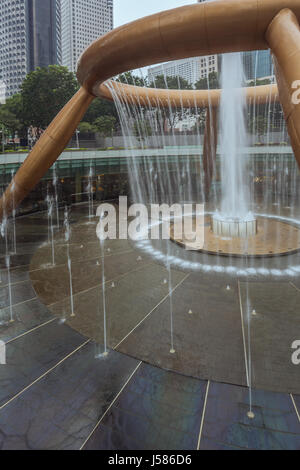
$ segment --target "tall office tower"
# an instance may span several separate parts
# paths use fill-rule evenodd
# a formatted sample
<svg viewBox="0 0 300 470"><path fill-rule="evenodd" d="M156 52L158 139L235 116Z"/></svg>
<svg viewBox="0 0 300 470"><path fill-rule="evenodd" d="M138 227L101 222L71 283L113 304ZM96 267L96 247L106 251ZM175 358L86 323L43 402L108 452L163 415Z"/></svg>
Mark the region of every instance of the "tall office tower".
<svg viewBox="0 0 300 470"><path fill-rule="evenodd" d="M249 51L243 53L243 60L245 72L245 76L247 81L251 81L256 79L260 79L267 78L273 80L274 78L274 71L272 59L271 54L269 50L262 50L260 51Z"/></svg>
<svg viewBox="0 0 300 470"><path fill-rule="evenodd" d="M0 54L0 81L5 82L6 94L6 98L18 92L21 85L27 73L39 66L43 67L52 64L60 63L61 59L60 46L60 0L0 0L0 41L1 45Z"/></svg>
<svg viewBox="0 0 300 470"><path fill-rule="evenodd" d="M45 67L54 64L61 64L61 29L60 6L60 0L28 0L28 25L30 44L29 67L31 71L39 67Z"/></svg>
<svg viewBox="0 0 300 470"><path fill-rule="evenodd" d="M62 64L68 67L69 70L75 72L78 59L81 54L89 44L104 34L113 29L113 0L61 0L61 20L62 42Z"/></svg>

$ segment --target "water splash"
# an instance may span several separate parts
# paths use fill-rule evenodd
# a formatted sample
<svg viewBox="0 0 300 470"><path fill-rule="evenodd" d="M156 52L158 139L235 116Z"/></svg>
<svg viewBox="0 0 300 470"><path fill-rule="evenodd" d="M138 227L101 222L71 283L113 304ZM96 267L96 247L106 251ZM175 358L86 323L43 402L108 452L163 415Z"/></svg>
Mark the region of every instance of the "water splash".
<svg viewBox="0 0 300 470"><path fill-rule="evenodd" d="M72 277L72 266L70 254L70 244L71 230L69 220L69 213L67 208L66 206L64 213L64 219L65 235L65 239L67 246L67 262L69 274L70 294L71 316L71 317L75 317L74 306L73 288Z"/></svg>
<svg viewBox="0 0 300 470"><path fill-rule="evenodd" d="M88 179L88 184L87 188L89 204L89 220L91 220L94 216L94 200L93 181L93 169L91 165L90 167Z"/></svg>
<svg viewBox="0 0 300 470"><path fill-rule="evenodd" d="M52 266L55 266L55 256L54 237L54 233L53 216L54 202L52 197L48 195L47 194L46 200L48 208L47 212L48 218L48 242L51 243L52 262Z"/></svg>

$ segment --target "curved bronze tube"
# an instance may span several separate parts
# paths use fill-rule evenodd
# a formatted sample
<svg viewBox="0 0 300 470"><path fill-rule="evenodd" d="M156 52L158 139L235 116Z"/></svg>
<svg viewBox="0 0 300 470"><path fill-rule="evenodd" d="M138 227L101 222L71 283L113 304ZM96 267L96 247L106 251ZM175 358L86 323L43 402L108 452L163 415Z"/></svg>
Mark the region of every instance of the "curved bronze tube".
<svg viewBox="0 0 300 470"><path fill-rule="evenodd" d="M221 95L221 90L178 90L158 89L134 86L125 84L118 82L112 81L108 84L104 83L95 88L94 86L94 91L100 98L113 101L113 93L110 88L115 88L115 93L122 99L130 104L150 106L171 107L196 107L200 108L219 107ZM245 88L247 101L251 104L262 104L279 100L277 85L263 85L261 86Z"/></svg>
<svg viewBox="0 0 300 470"><path fill-rule="evenodd" d="M138 20L115 29L97 40L81 55L78 64L77 78L81 84L94 94L100 84L110 78L126 71L162 62L189 57L251 50L268 49L268 44L265 38L266 31L273 18L284 8L290 8L300 21L300 0L216 0L214 1L195 4L161 12Z"/></svg>
<svg viewBox="0 0 300 470"><path fill-rule="evenodd" d="M293 11L297 24L300 17L300 0L226 0L216 0L212 2L200 3L163 12L141 19L116 29L97 40L83 53L79 61L77 76L82 88L70 101L49 126L15 176L14 181L14 196L11 183L0 202L0 220L19 204L56 160L69 140L93 98L104 91L99 91L100 85L106 80L120 73L155 63L188 57L230 52L263 49L269 48L265 34L274 17L284 8L289 8ZM294 147L299 145L296 141L300 132L300 120L290 119L289 129L291 137L295 142ZM270 29L268 39L276 54L275 39L279 33ZM285 66L285 53L278 46L279 62ZM293 41L291 32L285 42L288 48ZM218 102L217 92L211 92L217 97L210 96L206 99ZM286 28L278 28L278 30L286 32ZM187 95L186 102L190 101L191 96ZM279 42L284 38L280 34ZM293 129L299 127L299 133ZM293 31L298 31L294 26Z"/></svg>

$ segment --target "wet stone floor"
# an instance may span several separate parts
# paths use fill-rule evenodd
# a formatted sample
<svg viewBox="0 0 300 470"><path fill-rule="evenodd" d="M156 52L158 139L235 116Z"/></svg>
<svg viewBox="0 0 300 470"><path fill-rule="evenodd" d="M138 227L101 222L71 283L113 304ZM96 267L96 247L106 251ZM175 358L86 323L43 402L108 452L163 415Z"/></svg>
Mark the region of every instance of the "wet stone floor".
<svg viewBox="0 0 300 470"><path fill-rule="evenodd" d="M178 266L171 268L171 280L165 265L129 241L107 241L102 253L96 235L96 220L89 224L87 206L72 208L70 249L75 316L71 316L70 288L66 244L62 228L64 215L61 211L60 228L56 227L54 243L55 266L52 266L51 244L48 240L48 221L45 213L29 215L16 220L17 254L11 256L10 284L4 256L0 256L0 340L5 342L6 365L0 365L0 449L94 449L127 450L300 449L300 366L293 365L291 344L300 337L300 279L249 279L204 273ZM103 306L102 263L105 267L105 289L108 355L104 356ZM255 418L249 419L250 397L248 386L251 381L253 386L251 408ZM254 312L249 326L249 305ZM178 255L179 247L171 245L173 252ZM292 262L297 262L300 254L294 254ZM173 319L173 337L171 326L171 312ZM2 240L1 253L5 250Z"/></svg>

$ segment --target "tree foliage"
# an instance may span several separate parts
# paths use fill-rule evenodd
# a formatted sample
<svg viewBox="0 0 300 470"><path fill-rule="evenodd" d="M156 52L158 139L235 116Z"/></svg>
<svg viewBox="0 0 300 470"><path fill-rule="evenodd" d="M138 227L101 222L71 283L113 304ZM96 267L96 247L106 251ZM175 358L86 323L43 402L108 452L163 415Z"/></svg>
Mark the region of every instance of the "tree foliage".
<svg viewBox="0 0 300 470"><path fill-rule="evenodd" d="M134 75L132 71L129 71L122 74L121 74L117 77L117 81L130 85L133 85L142 87L146 87L147 85L147 80L136 75Z"/></svg>
<svg viewBox="0 0 300 470"><path fill-rule="evenodd" d="M23 104L23 118L25 123L29 126L37 127L42 129L46 128L58 113L77 91L79 86L73 73L69 72L66 67L53 65L43 68L38 68L34 71L29 73L26 77L21 88L21 93Z"/></svg>
<svg viewBox="0 0 300 470"><path fill-rule="evenodd" d="M217 73L216 72L212 72L207 76L209 77L202 78L195 83L195 88L199 90L214 89L219 89L220 87L219 77Z"/></svg>
<svg viewBox="0 0 300 470"><path fill-rule="evenodd" d="M0 107L0 126L1 130L3 129L7 132L14 134L21 128L21 123L12 112L3 105L3 106Z"/></svg>
<svg viewBox="0 0 300 470"><path fill-rule="evenodd" d="M102 116L109 116L107 115L113 116L118 122L118 114L115 106L114 103L109 101L100 99L101 98L96 98L91 104L88 109L83 119L83 121L93 125L96 119Z"/></svg>
<svg viewBox="0 0 300 470"><path fill-rule="evenodd" d="M104 115L106 116L101 116L96 119L94 123L94 126L98 133L99 132L103 137L107 137L111 135L112 135L113 132L115 128L116 120L114 116Z"/></svg>
<svg viewBox="0 0 300 470"><path fill-rule="evenodd" d="M135 120L133 127L133 132L136 137L138 141L143 141L147 138L145 137L150 137L152 134L152 128L150 123L148 119L144 118L146 119Z"/></svg>
<svg viewBox="0 0 300 470"><path fill-rule="evenodd" d="M78 126L78 128L79 132L85 134L94 133L95 131L95 127L91 124L88 122L86 122L82 121Z"/></svg>
<svg viewBox="0 0 300 470"><path fill-rule="evenodd" d="M258 80L254 80L247 84L247 86L252 87L257 86L268 85L272 83L270 79L256 79Z"/></svg>
<svg viewBox="0 0 300 470"><path fill-rule="evenodd" d="M192 85L190 85L188 81L181 77L175 77L160 75L154 78L156 79L149 85L152 88L166 89L166 88L170 89L174 89L189 90L193 89Z"/></svg>
<svg viewBox="0 0 300 470"><path fill-rule="evenodd" d="M0 127L5 129L6 133L13 135L17 132L20 137L26 137L27 133L27 129L24 123L23 116L23 109L22 98L20 94L15 94L15 95L7 99L6 103L0 106Z"/></svg>

